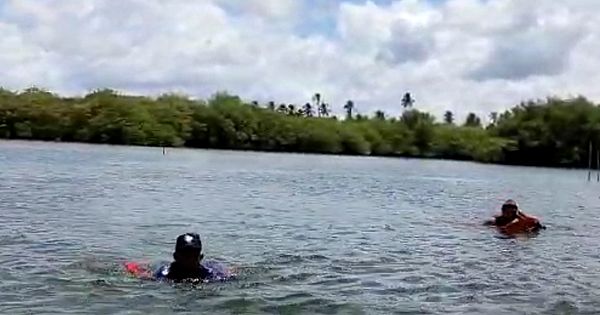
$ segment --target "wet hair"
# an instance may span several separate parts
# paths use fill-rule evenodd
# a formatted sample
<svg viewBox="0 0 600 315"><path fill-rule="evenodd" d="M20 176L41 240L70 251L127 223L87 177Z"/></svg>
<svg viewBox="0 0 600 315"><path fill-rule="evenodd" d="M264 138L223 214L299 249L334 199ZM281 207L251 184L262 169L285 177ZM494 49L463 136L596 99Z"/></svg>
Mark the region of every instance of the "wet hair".
<svg viewBox="0 0 600 315"><path fill-rule="evenodd" d="M195 251L202 252L202 243L200 237L197 233L184 233L186 234L179 235L176 241L175 252L177 253L191 251Z"/></svg>
<svg viewBox="0 0 600 315"><path fill-rule="evenodd" d="M518 210L519 208L517 202L511 199L506 200L502 206L502 210L507 209L513 208L514 209Z"/></svg>

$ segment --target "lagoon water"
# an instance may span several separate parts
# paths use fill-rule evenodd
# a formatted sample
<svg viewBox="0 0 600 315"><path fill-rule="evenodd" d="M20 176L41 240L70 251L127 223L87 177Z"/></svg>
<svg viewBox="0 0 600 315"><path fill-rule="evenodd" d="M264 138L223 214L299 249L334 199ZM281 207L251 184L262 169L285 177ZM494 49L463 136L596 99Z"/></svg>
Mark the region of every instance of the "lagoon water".
<svg viewBox="0 0 600 315"><path fill-rule="evenodd" d="M167 314L171 313L248 314L595 314L600 313L600 183L588 183L586 171L484 165L464 162L172 149L165 155L157 148L10 141L0 143L0 314ZM218 260L240 269L239 278L230 282L197 286L158 283L130 278L122 272L122 262L129 260L157 263L170 260L176 235L192 230L202 234L207 259ZM499 211L499 206L507 197L517 199L525 212L542 218L548 229L530 237L503 238L494 229L481 226L480 222Z"/></svg>

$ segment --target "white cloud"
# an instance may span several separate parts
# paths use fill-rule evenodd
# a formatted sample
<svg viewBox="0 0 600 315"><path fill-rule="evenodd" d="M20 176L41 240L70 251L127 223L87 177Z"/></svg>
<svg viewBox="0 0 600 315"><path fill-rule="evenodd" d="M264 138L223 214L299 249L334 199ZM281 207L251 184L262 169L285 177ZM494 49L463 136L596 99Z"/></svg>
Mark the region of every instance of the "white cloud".
<svg viewBox="0 0 600 315"><path fill-rule="evenodd" d="M246 0L242 1L236 0L216 0L216 3L224 5L230 8L239 10L243 14L252 14L263 18L274 19L292 18L297 17L295 14L300 8L302 4L300 1L294 0Z"/></svg>
<svg viewBox="0 0 600 315"><path fill-rule="evenodd" d="M372 112L379 108L393 115L400 112L399 99L408 90L417 98L416 106L440 116L447 109L455 111L462 119L470 110L482 115L509 107L524 99L560 95L585 94L600 102L600 59L600 18L595 14L600 8L600 2L589 0L562 2L551 0L522 1L518 0L451 0L438 4L416 0L404 0L381 5L377 2L286 0L212 0L194 1L124 0L112 3L107 1L8 0L0 4L0 69L4 69L1 84L14 90L37 84L62 93L84 93L94 88L109 87L129 92L154 94L174 90L205 98L218 90L228 90L250 100L303 103L315 92L320 92L339 113L346 99L353 99L360 112Z"/></svg>
<svg viewBox="0 0 600 315"><path fill-rule="evenodd" d="M480 79L498 78L503 79L520 79L538 75L560 75L565 70L572 50L583 35L585 30L579 23L576 16L563 6L549 6L531 7L531 1L527 7L513 10L521 13L522 18L514 20L510 31L491 32L490 36L493 40L493 49L485 63L474 73L474 77Z"/></svg>

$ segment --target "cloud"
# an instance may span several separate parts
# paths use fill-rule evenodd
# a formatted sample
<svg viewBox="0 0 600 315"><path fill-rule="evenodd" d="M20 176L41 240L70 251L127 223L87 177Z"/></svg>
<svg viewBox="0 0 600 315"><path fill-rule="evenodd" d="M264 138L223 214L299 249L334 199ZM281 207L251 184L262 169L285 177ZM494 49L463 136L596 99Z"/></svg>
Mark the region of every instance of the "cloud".
<svg viewBox="0 0 600 315"><path fill-rule="evenodd" d="M430 33L411 27L402 21L397 21L391 28L391 38L383 46L378 59L394 64L402 63L412 61L424 61L429 57L435 43Z"/></svg>
<svg viewBox="0 0 600 315"><path fill-rule="evenodd" d="M417 100L417 108L431 111L439 117L447 110L455 111L459 119L472 111L482 116L510 107L523 99L584 94L600 101L600 88L596 83L600 78L600 18L595 14L600 8L600 1L580 0L560 3L552 0L525 1L513 0L456 0L440 1L410 0L396 1L228 0L185 1L123 0L115 3L97 0L77 1L43 0L5 0L0 5L0 67L3 71L1 85L15 90L37 85L62 93L80 94L96 88L109 87L127 92L153 94L174 91L204 98L219 90L228 90L249 100L303 103L319 91L338 113L347 99L353 99L359 112L368 113L381 109L392 115L401 113L400 98L409 90Z"/></svg>
<svg viewBox="0 0 600 315"><path fill-rule="evenodd" d="M243 15L255 15L263 18L272 19L293 19L297 17L295 14L300 9L302 2L294 0L247 0L243 1L233 0L217 0L215 2L229 9L237 12Z"/></svg>
<svg viewBox="0 0 600 315"><path fill-rule="evenodd" d="M538 75L545 76L554 76L563 73L570 59L571 52L584 34L584 29L579 25L580 21L567 10L547 7L543 12L536 14L530 11L521 19L513 22L513 28L511 32L493 32L488 36L493 39L493 48L486 62L473 73L473 78L482 80L489 79L499 79L518 80Z"/></svg>

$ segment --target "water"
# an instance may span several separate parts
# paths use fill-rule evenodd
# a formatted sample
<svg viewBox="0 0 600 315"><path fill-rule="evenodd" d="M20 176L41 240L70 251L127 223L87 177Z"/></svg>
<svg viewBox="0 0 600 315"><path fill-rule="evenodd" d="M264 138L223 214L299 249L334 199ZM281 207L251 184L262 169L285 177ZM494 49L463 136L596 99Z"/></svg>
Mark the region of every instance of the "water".
<svg viewBox="0 0 600 315"><path fill-rule="evenodd" d="M0 142L0 313L9 314L118 314L179 313L234 314L588 314L600 312L600 253L597 233L600 227L600 183L586 183L586 171L494 166L458 162L170 149L164 157L161 149L30 142ZM161 284L127 277L120 268L124 260L157 262L170 260L176 235L195 230L203 237L206 257L239 267L241 274L236 281L198 286ZM525 212L541 217L549 229L536 236L507 239L479 223L497 212L503 199L516 198Z"/></svg>

